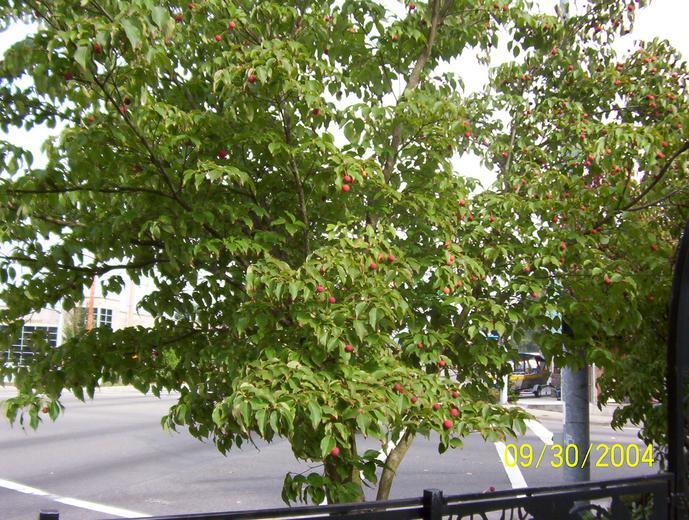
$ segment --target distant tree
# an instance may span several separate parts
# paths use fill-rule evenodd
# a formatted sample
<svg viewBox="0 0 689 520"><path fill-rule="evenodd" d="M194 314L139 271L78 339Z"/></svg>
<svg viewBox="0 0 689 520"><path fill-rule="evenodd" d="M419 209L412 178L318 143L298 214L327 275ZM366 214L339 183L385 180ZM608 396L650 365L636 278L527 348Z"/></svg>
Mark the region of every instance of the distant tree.
<svg viewBox="0 0 689 520"><path fill-rule="evenodd" d="M685 187L686 116L685 68L665 43L653 43L650 54L634 54L617 66L609 43L629 26L636 5L618 0L598 0L570 19L538 14L526 1L438 0L406 4L404 16L395 16L374 0L260 2L213 0L188 3L100 0L5 1L0 1L0 19L39 21L38 32L10 48L0 65L0 121L4 128L65 124L59 138L46 143L47 167L34 168L28 150L2 142L4 175L0 181L0 238L15 248L0 264L6 342L28 312L61 301L68 309L77 306L94 276L113 274L101 283L105 293L123 290L122 270L136 282L146 275L156 284L141 306L156 319L153 328L96 329L55 349L44 349L26 371L3 366L0 375L14 374L20 394L5 409L10 420L25 412L34 426L46 401L54 420L63 389L92 396L99 383L120 380L145 392L180 391L180 398L164 421L167 426L184 425L193 436L212 439L223 453L255 436L288 439L297 458L324 463L322 471L286 477L282 498L337 502L363 499L362 482L378 483L378 499L388 498L396 471L417 434L439 433L441 453L475 430L491 441L524 431L524 412L496 405L490 394L516 352L487 335L491 330L518 343L525 330L558 330L560 315L572 316L578 344L589 347L590 358L628 363L609 348L609 338L651 337L640 317L647 311L659 320L661 290L668 284L671 239L684 210L676 204ZM474 49L483 60L504 29L512 47L526 54L526 62L499 67L486 94L464 95L459 74L435 72L440 63ZM452 160L472 150L500 169L497 187L479 193L477 181L456 171ZM362 434L396 446L380 463L377 451L359 452L356 436ZM542 343L549 354L559 354L563 338L551 333ZM27 267L29 276L16 277L15 264Z"/></svg>

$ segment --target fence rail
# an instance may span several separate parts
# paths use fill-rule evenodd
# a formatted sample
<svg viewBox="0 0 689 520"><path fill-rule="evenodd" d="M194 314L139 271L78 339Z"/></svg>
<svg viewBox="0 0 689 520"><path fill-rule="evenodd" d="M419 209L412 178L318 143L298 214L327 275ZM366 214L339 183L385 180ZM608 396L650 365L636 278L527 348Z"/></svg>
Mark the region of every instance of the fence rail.
<svg viewBox="0 0 689 520"><path fill-rule="evenodd" d="M667 473L655 475L624 479L599 481L546 487L517 489L481 494L469 494L444 496L442 491L435 489L424 490L423 496L419 498L350 504L280 508L246 511L156 516L147 520L221 520L300 519L317 520L343 516L350 520L440 520L445 517L454 520L478 518L485 520L489 518L531 520L580 520L592 518L616 520L631 519L634 509L647 511L648 517L637 512L635 518L668 519L672 475ZM55 511L41 511L38 520L59 520L59 513Z"/></svg>

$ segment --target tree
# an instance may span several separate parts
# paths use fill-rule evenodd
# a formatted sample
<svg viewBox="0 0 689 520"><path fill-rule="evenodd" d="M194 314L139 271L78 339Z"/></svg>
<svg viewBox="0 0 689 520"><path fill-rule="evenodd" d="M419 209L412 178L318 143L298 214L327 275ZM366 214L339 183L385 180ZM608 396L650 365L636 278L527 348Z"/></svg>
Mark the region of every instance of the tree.
<svg viewBox="0 0 689 520"><path fill-rule="evenodd" d="M92 396L99 383L121 380L145 392L180 391L180 398L163 422L171 429L183 424L193 436L212 439L222 452L258 437L287 437L297 458L324 463L322 472L286 476L282 498L337 502L363 499L362 480L378 484L378 499L388 498L396 470L416 435L439 432L439 451L461 446L462 438L475 430L491 441L524 431L523 411L498 406L490 395L517 350L487 337L492 331L517 342L526 330L557 327L562 314L592 313L574 324L580 344L596 343L596 356L609 356L603 339L643 330L635 312L608 320L631 295L636 303L644 293L627 272L613 273L614 266L640 268L639 255L618 263L633 245L612 231L628 224L623 211L680 185L681 134L668 135L667 155L659 158L645 127L626 124L614 144L635 140L649 150L605 152L598 144L606 120L592 110L609 108L616 93L589 75L578 75L576 84L561 83L567 53L588 45L581 67L613 54L606 39L625 29L632 12L619 0L598 1L588 14L565 21L537 13L524 1L442 0L406 4L404 14L396 17L374 0L260 2L211 0L181 6L170 2L54 1L0 2L2 20L39 20L38 32L9 49L1 65L2 127L64 124L59 139L46 143L47 166L38 169L25 149L2 142L5 176L0 180L1 236L15 250L0 263L5 341L10 341L26 312L60 301L68 308L76 306L95 275L107 293L123 289L123 271L135 281L150 276L157 288L141 302L156 319L153 328L94 329L56 349L44 348L26 370L3 366L0 375L13 374L20 394L5 409L10 420L26 415L35 427L45 402L55 420L62 390ZM502 30L528 55L526 62L498 68L489 94L464 95L459 75L434 73L440 63L472 48L484 55L497 44ZM628 180L622 193L633 206L619 205L608 185L585 170L566 171L556 157L580 162L590 152L608 171L616 160ZM479 192L477 181L456 171L452 159L474 150L502 169L499 188ZM582 144L570 145L576 124L558 124L559 96L586 94L592 109L579 98L561 111L587 127ZM377 451L358 452L356 438L362 434L396 445L380 463ZM671 66L683 83L687 70L672 63L667 46L658 56L657 84L668 80ZM656 165L663 171L648 191L637 174ZM678 215L652 205L666 217L661 238L667 240ZM679 111L661 118L678 120L687 96L679 92L671 102ZM593 18L602 26L592 35L575 32ZM650 220L632 227L640 238L656 225ZM607 73L638 79L641 68L631 68ZM504 132L500 108L512 115L511 131ZM581 204L600 210L595 216L577 214ZM557 354L555 334L545 346ZM17 263L31 274L17 277Z"/></svg>
<svg viewBox="0 0 689 520"><path fill-rule="evenodd" d="M538 341L544 351L558 358L561 365L580 365L582 358L602 368L600 403L612 399L625 405L616 411L612 425L621 427L628 421L643 427L640 437L664 450L666 418L665 353L667 338L667 315L676 243L689 216L687 205L687 181L689 141L687 111L687 64L665 41L640 42L632 55L618 56L613 47L615 31L624 34L630 30L638 5L630 1L610 10L586 3L568 19L558 17L524 20L511 50L525 55L522 64L509 63L494 71L491 94L482 100L493 110L509 113L509 132L495 131L483 158L498 167L503 202L511 190L524 202L507 210L524 224L518 226L522 235L537 234L542 247L534 265L547 266L545 273L540 268L543 303L554 306L572 328L572 336L555 335L545 328ZM523 262L530 262L528 249ZM506 260L514 265L517 258Z"/></svg>

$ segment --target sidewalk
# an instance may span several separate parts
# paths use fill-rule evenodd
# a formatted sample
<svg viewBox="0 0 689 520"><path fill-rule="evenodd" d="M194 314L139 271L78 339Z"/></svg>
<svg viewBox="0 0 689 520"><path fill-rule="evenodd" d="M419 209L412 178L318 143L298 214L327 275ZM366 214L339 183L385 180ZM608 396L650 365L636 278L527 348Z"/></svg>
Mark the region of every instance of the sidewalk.
<svg viewBox="0 0 689 520"><path fill-rule="evenodd" d="M564 402L552 397L521 398L516 401L516 405L535 415L550 417L562 417ZM610 424L614 412L620 405L613 401L599 409L596 405L589 404L589 417L591 423L602 424Z"/></svg>

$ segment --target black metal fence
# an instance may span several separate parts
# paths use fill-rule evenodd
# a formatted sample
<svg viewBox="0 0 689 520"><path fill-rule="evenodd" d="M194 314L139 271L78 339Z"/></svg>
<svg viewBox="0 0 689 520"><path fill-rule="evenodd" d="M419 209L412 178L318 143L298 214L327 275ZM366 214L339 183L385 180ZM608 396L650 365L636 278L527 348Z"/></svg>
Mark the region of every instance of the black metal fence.
<svg viewBox="0 0 689 520"><path fill-rule="evenodd" d="M323 506L314 506L247 511L192 514L153 517L149 520L194 520L305 519L314 520L345 516L349 520L404 520L477 519L564 520L607 519L615 520L668 519L669 515L672 475L665 473L643 477L536 488L516 489L487 493L444 496L442 491L435 489L425 490L422 498ZM58 512L42 511L38 520L59 520Z"/></svg>

